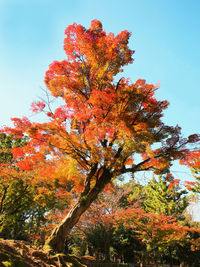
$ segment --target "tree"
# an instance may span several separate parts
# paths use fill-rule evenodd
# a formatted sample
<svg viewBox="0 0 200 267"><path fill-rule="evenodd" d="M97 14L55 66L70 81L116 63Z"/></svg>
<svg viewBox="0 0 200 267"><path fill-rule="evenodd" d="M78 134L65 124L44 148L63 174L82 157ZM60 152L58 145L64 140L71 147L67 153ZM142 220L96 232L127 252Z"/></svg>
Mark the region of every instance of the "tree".
<svg viewBox="0 0 200 267"><path fill-rule="evenodd" d="M33 188L30 188L28 181L28 179L19 174L18 176L15 168L13 169L12 167L14 160L11 150L14 147L18 147L22 146L27 143L26 139L15 139L11 136L4 134L0 134L0 167L1 171L0 176L0 236L6 238L11 238L18 239L27 238L27 233L25 233L25 223L28 214L33 203L32 199L33 197Z"/></svg>
<svg viewBox="0 0 200 267"><path fill-rule="evenodd" d="M186 188L190 191L192 191L198 193L200 192L200 174L199 176L200 170L200 151L195 151L192 153L187 153L185 159L181 160L181 164L183 164L189 167L193 176L195 179L195 181L186 181L185 184Z"/></svg>
<svg viewBox="0 0 200 267"><path fill-rule="evenodd" d="M55 228L47 241L45 246L57 251L63 251L65 240L82 215L108 183L126 173L133 173L152 170L157 174L168 173L173 160L182 159L189 150L189 145L198 141L198 135L193 135L182 139L180 127L172 127L164 124L162 120L163 112L168 106L167 100L162 101L156 100L155 93L158 88L152 84L147 84L144 80L140 79L133 83L129 79L119 78L124 66L133 62L132 56L134 52L127 46L131 34L127 31L123 31L115 36L112 32L108 34L102 29L101 21L93 20L89 29L75 23L67 27L65 31L66 37L64 41L64 48L67 59L59 62L55 61L50 65L45 77L45 83L53 98L61 99L64 103L53 110L49 105L50 101L33 103L32 108L34 112L44 111L49 119L45 122L32 122L26 118L18 119L13 117L14 127L7 127L3 130L18 137L29 136L29 143L18 151L24 158L16 164L22 170L43 169L48 170L47 179L69 181L73 184L73 189L79 194L79 198L62 222ZM42 174L38 171L34 179L42 179Z"/></svg>
<svg viewBox="0 0 200 267"><path fill-rule="evenodd" d="M98 260L101 253L101 259L105 261L110 261L110 252L111 244L113 236L113 233L116 227L115 222L114 215L116 211L123 209L123 205L122 200L124 202L123 198L127 197L127 193L128 193L127 189L114 185L109 185L98 197L90 207L81 218L74 231L76 236L76 232L79 232L79 236L80 236L87 241L90 252L95 255Z"/></svg>
<svg viewBox="0 0 200 267"><path fill-rule="evenodd" d="M144 253L145 249L145 244L141 242L137 235L134 231L133 229L125 227L123 223L119 223L115 228L112 239L112 247L114 248L118 258L120 258L120 259L122 263L135 262L136 264L136 259L139 258L141 259L142 250Z"/></svg>
<svg viewBox="0 0 200 267"><path fill-rule="evenodd" d="M187 191L181 189L179 184L179 180L173 180L173 183L168 182L165 177L159 176L158 181L154 178L151 180L145 188L146 196L146 198L143 203L146 211L150 212L154 212L158 214L172 215L180 220L181 218L184 219L183 213L189 204L189 200L187 196L186 197Z"/></svg>
<svg viewBox="0 0 200 267"><path fill-rule="evenodd" d="M185 218L183 213L189 205L189 200L186 195L188 191L180 189L179 180L177 179L173 180L170 184L171 177L169 174L166 178L161 175L156 181L155 177L149 182L145 189L147 198L143 202L144 207L147 212L153 212L159 215L165 215L172 216L180 221L184 221ZM171 242L172 246L170 246L170 241L168 241L169 244L165 245L164 248L160 246L160 252L164 251L163 252L163 256L169 254L169 257L171 265L173 260L172 257L172 252L174 249L174 243L176 246L176 242ZM165 250L168 246L168 251ZM184 233L184 228L183 231Z"/></svg>
<svg viewBox="0 0 200 267"><path fill-rule="evenodd" d="M156 252L154 256L157 261L158 252L155 251L159 249L164 249L176 246L184 247L185 243L191 251L199 250L199 235L200 231L199 228L193 227L185 226L179 221L175 217L163 214L159 214L148 212L134 204L133 206L123 211L120 211L115 214L115 218L118 223L122 223L128 228L132 229L137 235L140 239L147 247L147 251L152 252L152 251ZM172 266L172 260L169 265ZM172 258L172 255L169 256Z"/></svg>
<svg viewBox="0 0 200 267"><path fill-rule="evenodd" d="M15 150L19 151L28 142L27 138L17 138L1 133L0 136L0 236L7 239L28 240L34 242L38 239L35 238L41 239L42 228L46 228L47 216L50 217L51 213L60 211L58 209L63 209L69 202L67 197L59 195L60 191L59 185L57 184L53 186L48 183L43 184L41 183L33 183L32 174L34 177L34 173L29 171L20 171L16 165L20 159L15 157ZM48 225L49 227L50 221L49 220Z"/></svg>
<svg viewBox="0 0 200 267"><path fill-rule="evenodd" d="M129 182L129 186L126 184L122 186L112 185L107 186L105 190L98 197L92 204L88 210L83 214L80 220L72 232L71 237L72 241L75 241L72 246L72 250L82 256L83 255L88 252L90 256L94 256L98 260L110 261L111 260L125 262L133 262L135 251L140 252L143 246L133 230L125 227L122 223L118 224L115 218L116 213L125 211L130 205L129 200L131 191ZM133 203L132 194L131 197Z"/></svg>

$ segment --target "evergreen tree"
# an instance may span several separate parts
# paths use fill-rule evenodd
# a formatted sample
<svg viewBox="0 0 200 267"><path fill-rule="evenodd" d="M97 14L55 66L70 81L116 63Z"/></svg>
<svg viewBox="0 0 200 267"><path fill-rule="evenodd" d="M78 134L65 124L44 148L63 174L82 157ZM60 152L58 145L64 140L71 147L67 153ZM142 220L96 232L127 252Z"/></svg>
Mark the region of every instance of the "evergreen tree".
<svg viewBox="0 0 200 267"><path fill-rule="evenodd" d="M157 181L154 176L153 178L148 184L145 188L146 196L146 198L143 203L144 207L147 212L154 212L158 214L173 215L173 216L178 218L179 219L184 219L183 214L184 210L186 209L189 204L187 193L187 191L180 188L180 185L174 183L173 186L169 186L173 184L171 184L162 176L160 176Z"/></svg>

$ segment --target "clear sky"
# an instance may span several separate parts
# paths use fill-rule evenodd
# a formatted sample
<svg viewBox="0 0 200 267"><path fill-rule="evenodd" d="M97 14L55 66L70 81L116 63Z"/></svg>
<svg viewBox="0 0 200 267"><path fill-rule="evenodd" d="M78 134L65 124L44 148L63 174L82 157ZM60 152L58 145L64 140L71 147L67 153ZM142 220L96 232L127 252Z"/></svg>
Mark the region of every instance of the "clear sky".
<svg viewBox="0 0 200 267"><path fill-rule="evenodd" d="M136 51L134 55L135 60L133 64L125 69L124 76L129 77L134 81L139 78L144 78L150 83L160 82L161 86L158 94L160 99L167 99L171 104L165 115L165 121L171 125L179 124L183 130L183 134L200 133L200 87L199 83L200 73L200 1L195 0L100 0L8 0L0 0L0 95L1 99L0 106L0 125L8 125L10 117L18 117L30 115L30 103L42 95L41 87L44 89L43 78L49 64L54 60L61 60L65 58L63 47L64 31L66 26L75 22L89 28L91 19L97 19L102 21L105 31L117 33L125 29L132 32L130 47Z"/></svg>

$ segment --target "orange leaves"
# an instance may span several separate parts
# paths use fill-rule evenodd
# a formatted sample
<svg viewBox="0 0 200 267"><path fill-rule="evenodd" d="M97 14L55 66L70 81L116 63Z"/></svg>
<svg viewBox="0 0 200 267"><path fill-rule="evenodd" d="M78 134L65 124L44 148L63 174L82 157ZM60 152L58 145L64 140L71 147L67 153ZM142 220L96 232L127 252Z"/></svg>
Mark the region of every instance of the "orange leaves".
<svg viewBox="0 0 200 267"><path fill-rule="evenodd" d="M57 61L53 61L53 63L51 63L49 67L50 71L48 74L48 78L51 79L54 77L58 75L58 76L63 75L65 75L68 71L69 65L67 61L65 60L60 61L62 62ZM55 76L54 75L55 73Z"/></svg>
<svg viewBox="0 0 200 267"><path fill-rule="evenodd" d="M200 161L197 161L193 163L192 166L192 167L196 169L199 168L200 168Z"/></svg>
<svg viewBox="0 0 200 267"><path fill-rule="evenodd" d="M21 118L23 119L17 118L11 118L11 121L13 121L14 126L19 129L23 131L24 131L29 128L31 124L29 119L26 117Z"/></svg>
<svg viewBox="0 0 200 267"><path fill-rule="evenodd" d="M18 158L23 158L25 154L24 149L23 147L14 147L16 148L12 148L12 151L11 149L13 156L13 157L17 159Z"/></svg>
<svg viewBox="0 0 200 267"><path fill-rule="evenodd" d="M173 188L173 187L178 185L180 181L180 179L173 179L169 184L168 188Z"/></svg>
<svg viewBox="0 0 200 267"><path fill-rule="evenodd" d="M65 158L61 159L58 159L58 161L53 163L55 164L55 166L53 171L53 175L52 179L59 181L60 184L63 185L71 184L73 187L73 191L79 192L83 189L84 183L84 179L85 177L83 173L82 175L79 171L78 165L76 160L72 158Z"/></svg>
<svg viewBox="0 0 200 267"><path fill-rule="evenodd" d="M120 70L120 66L132 61L131 57L133 53L127 46L128 38L129 40L130 34L126 30L114 37L113 33L107 35L102 29L102 25L100 21L95 20L91 22L91 26L89 30L86 30L83 26L75 24L68 26L65 31L66 37L64 41L64 48L67 55L69 61L77 60L77 62L85 62L91 70L91 81L96 77L100 77L104 79L113 77L110 75L116 75ZM99 74L102 73L102 75Z"/></svg>
<svg viewBox="0 0 200 267"><path fill-rule="evenodd" d="M43 181L44 182L48 181L51 182L51 181L53 182L58 178L55 175L56 166L55 162L51 161L49 162L45 162L45 163L40 165L40 168L37 169L38 174L39 178L34 182L39 182Z"/></svg>
<svg viewBox="0 0 200 267"><path fill-rule="evenodd" d="M25 171L30 171L39 164L43 161L44 161L45 157L43 154L37 153L37 154L30 156L24 158L24 159L17 162L16 163L15 165L22 171L27 170Z"/></svg>
<svg viewBox="0 0 200 267"><path fill-rule="evenodd" d="M87 38L87 34L86 29L82 26L75 23L73 25L69 25L66 29L65 31L66 37L64 41L64 49L67 55L69 61L76 59L78 55L80 57L83 53L84 55L84 50L88 48L90 41L89 43L89 38ZM78 51L77 52L77 53L74 52Z"/></svg>
<svg viewBox="0 0 200 267"><path fill-rule="evenodd" d="M26 170L27 171L31 171L33 168L33 161L32 163L31 159L25 159L27 160L22 160L16 163L16 166L22 171Z"/></svg>
<svg viewBox="0 0 200 267"><path fill-rule="evenodd" d="M109 89L104 91L94 90L92 91L90 96L89 103L93 106L92 111L93 116L100 116L101 118L106 116L110 108L115 104L116 98L117 97L114 91Z"/></svg>
<svg viewBox="0 0 200 267"><path fill-rule="evenodd" d="M141 123L139 123L134 126L134 130L137 132L148 130L147 129L148 126L147 123L139 122Z"/></svg>
<svg viewBox="0 0 200 267"><path fill-rule="evenodd" d="M134 159L130 158L129 159L128 158L124 164L127 165L132 165L133 164L133 160Z"/></svg>
<svg viewBox="0 0 200 267"><path fill-rule="evenodd" d="M158 149L154 150L151 150L148 146L147 151L149 153L144 153L142 156L145 162L146 159L148 161L143 163L145 164L142 164L141 168L145 170L145 169L152 168L152 170L155 169L155 171L153 171L157 174L160 174L160 170L162 173L162 170L167 168L170 167L170 161L168 159L161 156L162 155L162 151ZM158 156L160 153L160 157Z"/></svg>
<svg viewBox="0 0 200 267"><path fill-rule="evenodd" d="M83 163L83 157L89 163L106 161L109 167L112 165L119 169L120 165L119 161L123 162L124 158L116 159L114 157L118 146L122 146L124 151L124 157L135 153L140 154L146 154L146 160L149 156L149 161L142 164L141 168L148 168L157 169L159 173L170 166L170 161L183 155L176 153L175 149L168 149L177 139L173 135L175 130L169 127L165 127L161 120L163 115L163 111L168 105L168 101L157 101L155 94L156 87L152 84L147 84L145 80L139 78L135 83L131 83L130 79L121 78L117 84L114 81L114 76L121 71L123 66L132 62L132 57L133 51L129 49L128 42L131 34L127 31L123 31L116 36L112 33L107 34L103 31L101 22L95 20L91 22L91 26L88 30L81 25L74 24L67 27L65 32L64 49L68 59L59 62L55 61L50 65L45 77L45 82L52 95L56 97L60 96L64 100L66 104L57 108L54 113L49 111L47 115L52 119L52 123L40 126L38 127L55 136L46 138L46 142L58 148L59 153L70 155L78 161ZM169 136L165 144L161 145L160 149L152 150L151 145L157 143ZM70 120L71 129L64 128L64 122ZM160 156L164 150L167 151L164 156ZM68 129L69 137L65 134ZM196 139L191 136L190 141ZM62 124L62 130L59 128ZM53 122L55 126L53 130Z"/></svg>
<svg viewBox="0 0 200 267"><path fill-rule="evenodd" d="M187 152L185 157L180 161L180 163L190 167L191 168L191 172L194 174L195 182L186 181L185 184L185 188L186 186L187 190L199 193L200 189L199 175L200 169L200 152L198 149L197 151L189 152ZM196 135L194 138L196 139ZM192 139L193 141L193 136ZM190 140L190 137L189 138Z"/></svg>
<svg viewBox="0 0 200 267"><path fill-rule="evenodd" d="M193 191L191 190L195 191L195 186L197 186L197 182L187 181L186 182L185 180L184 185L188 191Z"/></svg>
<svg viewBox="0 0 200 267"><path fill-rule="evenodd" d="M166 245L175 242L180 242L184 240L189 232L194 230L187 227L183 226L175 220L177 219L172 216L167 216L163 214L159 215L152 213L147 212L140 208L136 205L132 206L132 207L122 211L117 212L115 215L115 219L120 222L122 222L128 227L133 229L137 232L139 236L144 242L153 245L151 246Z"/></svg>
<svg viewBox="0 0 200 267"><path fill-rule="evenodd" d="M92 31L101 32L102 30L102 23L99 21L95 19L96 20L92 20L91 23L90 30Z"/></svg>
<svg viewBox="0 0 200 267"><path fill-rule="evenodd" d="M180 164L182 164L193 168L197 170L200 168L200 152L199 150L197 151L187 151L185 154L184 159L183 157L180 161Z"/></svg>
<svg viewBox="0 0 200 267"><path fill-rule="evenodd" d="M142 79L138 79L135 83L135 85L140 86L142 86L146 84L146 80Z"/></svg>

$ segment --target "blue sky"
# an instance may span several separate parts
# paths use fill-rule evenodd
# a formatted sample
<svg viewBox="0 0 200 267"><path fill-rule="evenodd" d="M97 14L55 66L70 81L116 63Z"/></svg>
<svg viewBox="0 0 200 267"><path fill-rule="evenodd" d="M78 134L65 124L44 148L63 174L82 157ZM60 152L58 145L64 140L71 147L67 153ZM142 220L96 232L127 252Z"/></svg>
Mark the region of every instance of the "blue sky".
<svg viewBox="0 0 200 267"><path fill-rule="evenodd" d="M76 0L72 1L60 0L31 0L27 1L17 0L0 0L0 90L1 100L0 111L1 117L0 124L7 124L10 117L28 114L30 103L42 94L40 87L44 87L43 78L49 64L55 59L59 60L65 57L62 47L63 46L64 32L66 26L75 22L82 24L88 28L91 20L95 18L101 20L106 31L117 33L125 29L133 33L129 44L136 52L134 56L135 60L134 64L126 68L124 76L130 77L133 81L139 78L144 78L149 82L155 83L159 79L161 86L159 96L170 101L171 105L166 113L166 121L173 125L180 124L185 134L200 132L199 102L200 50L200 20L199 16L200 2L194 0L190 2L182 0L128 0L120 1Z"/></svg>
<svg viewBox="0 0 200 267"><path fill-rule="evenodd" d="M124 76L129 77L134 81L139 78L144 78L150 83L160 81L161 87L157 95L161 99L167 99L171 104L165 115L165 121L172 126L178 124L182 127L184 135L200 132L200 107L199 103L200 95L199 79L200 75L200 1L196 0L189 1L183 0L125 0L121 1L115 0L29 0L0 0L0 94L1 98L0 111L0 125L9 125L9 117L18 117L30 115L30 103L42 95L41 87L44 89L43 78L49 64L54 60L61 60L65 58L63 48L64 31L67 25L77 22L88 28L92 19L101 20L106 31L117 33L125 29L132 32L130 46L136 51L134 55L135 60L133 64L125 69Z"/></svg>

